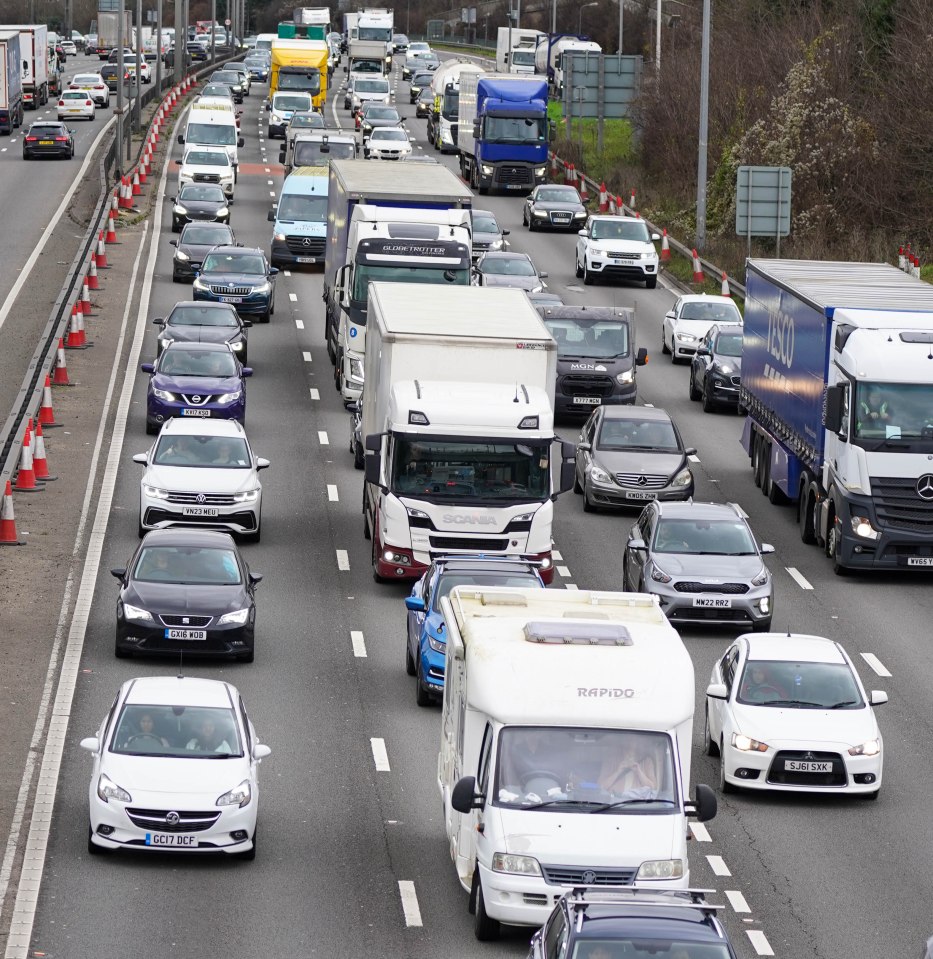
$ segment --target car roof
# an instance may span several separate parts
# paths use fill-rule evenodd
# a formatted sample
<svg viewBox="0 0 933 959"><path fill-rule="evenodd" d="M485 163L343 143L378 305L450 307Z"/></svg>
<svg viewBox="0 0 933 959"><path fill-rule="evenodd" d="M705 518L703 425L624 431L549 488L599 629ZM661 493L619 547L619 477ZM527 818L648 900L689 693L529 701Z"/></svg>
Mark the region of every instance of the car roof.
<svg viewBox="0 0 933 959"><path fill-rule="evenodd" d="M532 562L518 559L510 560L497 557L460 555L448 558L440 557L435 560L435 566L441 576L445 573L464 572L495 575L527 572L533 575L537 573L537 566Z"/></svg>
<svg viewBox="0 0 933 959"><path fill-rule="evenodd" d="M236 313L235 307L231 304L212 301L190 300L182 300L175 303L167 316L179 308L193 308Z"/></svg>
<svg viewBox="0 0 933 959"><path fill-rule="evenodd" d="M680 297L680 303L706 301L717 301L734 303L731 297L728 297L716 294L699 293L701 294L685 294Z"/></svg>
<svg viewBox="0 0 933 959"><path fill-rule="evenodd" d="M607 406L603 408L604 418L616 420L630 420L668 422L672 421L670 414L662 408L642 406Z"/></svg>
<svg viewBox="0 0 933 959"><path fill-rule="evenodd" d="M636 222L645 224L645 221L639 217L621 216L606 214L596 214L590 216L590 220L594 222L598 221L615 222Z"/></svg>
<svg viewBox="0 0 933 959"><path fill-rule="evenodd" d="M260 248L254 248L232 245L218 245L211 250L210 253L233 254L249 254L266 256Z"/></svg>
<svg viewBox="0 0 933 959"><path fill-rule="evenodd" d="M682 502L663 502L662 515L666 518L694 518L714 520L721 519L743 519L733 503L722 503L686 501Z"/></svg>
<svg viewBox="0 0 933 959"><path fill-rule="evenodd" d="M212 352L222 352L234 355L228 344L224 343L186 341L174 340L164 347L162 356L167 352L177 350Z"/></svg>
<svg viewBox="0 0 933 959"><path fill-rule="evenodd" d="M183 232L187 227L192 226L202 228L208 228L220 232L221 230L230 231L233 229L227 224L205 221L191 221L183 225L182 230Z"/></svg>
<svg viewBox="0 0 933 959"><path fill-rule="evenodd" d="M765 633L743 636L747 644L749 660L772 660L802 662L845 663L846 660L836 642L824 637L807 634L775 633Z"/></svg>
<svg viewBox="0 0 933 959"><path fill-rule="evenodd" d="M245 431L243 427L238 421L231 419L209 418L196 418L170 417L164 422L159 435L170 435L219 436L245 438Z"/></svg>
<svg viewBox="0 0 933 959"><path fill-rule="evenodd" d="M151 676L134 678L127 683L129 687L123 701L128 704L197 706L230 708L237 701L237 690L225 681L189 676Z"/></svg>
<svg viewBox="0 0 933 959"><path fill-rule="evenodd" d="M483 259L521 259L530 260L531 258L527 253L514 251L489 251L483 254Z"/></svg>
<svg viewBox="0 0 933 959"><path fill-rule="evenodd" d="M235 542L231 534L223 531L189 527L170 527L168 528L152 530L146 533L141 545L150 546L192 546L236 548Z"/></svg>

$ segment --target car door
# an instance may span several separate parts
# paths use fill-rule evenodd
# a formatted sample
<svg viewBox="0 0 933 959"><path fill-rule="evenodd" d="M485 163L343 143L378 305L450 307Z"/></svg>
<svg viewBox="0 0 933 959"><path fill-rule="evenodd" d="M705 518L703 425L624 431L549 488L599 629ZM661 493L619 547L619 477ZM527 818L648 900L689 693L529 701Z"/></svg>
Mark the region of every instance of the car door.
<svg viewBox="0 0 933 959"><path fill-rule="evenodd" d="M707 697L707 706L709 717L710 738L715 744L731 736L732 727L730 703L737 674L740 649L738 643L733 643L714 666L710 682L724 684L727 691L727 700Z"/></svg>
<svg viewBox="0 0 933 959"><path fill-rule="evenodd" d="M536 187L526 198L524 205L524 212L529 226L531 225L532 219L532 213L537 197L538 188Z"/></svg>
<svg viewBox="0 0 933 959"><path fill-rule="evenodd" d="M544 959L564 959L567 953L569 931L563 909L557 908L552 914L545 927L543 939L543 951Z"/></svg>
<svg viewBox="0 0 933 959"><path fill-rule="evenodd" d="M588 218L585 225L584 229L587 235L583 236L578 235L576 243L576 263L581 266L584 265L585 254L588 241L588 236L590 231L592 218Z"/></svg>
<svg viewBox="0 0 933 959"><path fill-rule="evenodd" d="M679 314L682 303L682 298L678 298L674 306L665 316L662 322L662 333L664 341L669 346L673 336L674 327L676 318Z"/></svg>
<svg viewBox="0 0 933 959"><path fill-rule="evenodd" d="M581 430L575 458L575 467L579 488L583 487L587 467L592 459L591 451L581 449L580 444L592 444L596 435L597 425L602 416L602 409L598 408L593 411Z"/></svg>
<svg viewBox="0 0 933 959"><path fill-rule="evenodd" d="M714 332L710 329L705 335L700 346L696 353L692 357L691 361L694 371L694 384L697 390L702 391L705 386L706 375L712 363L712 357L714 342ZM700 355L700 349L705 349L709 355Z"/></svg>
<svg viewBox="0 0 933 959"><path fill-rule="evenodd" d="M409 611L407 618L408 643L411 656L416 662L419 655L420 639L432 591L432 584L435 579L436 568L432 565L420 582L420 588L416 595L422 599L425 605L425 611Z"/></svg>
<svg viewBox="0 0 933 959"><path fill-rule="evenodd" d="M640 550L626 549L628 561L627 565L632 589L636 591L640 590L644 574L645 565L647 561L656 518L654 506L649 505L643 510L631 532L632 538L640 539L646 544L646 549Z"/></svg>

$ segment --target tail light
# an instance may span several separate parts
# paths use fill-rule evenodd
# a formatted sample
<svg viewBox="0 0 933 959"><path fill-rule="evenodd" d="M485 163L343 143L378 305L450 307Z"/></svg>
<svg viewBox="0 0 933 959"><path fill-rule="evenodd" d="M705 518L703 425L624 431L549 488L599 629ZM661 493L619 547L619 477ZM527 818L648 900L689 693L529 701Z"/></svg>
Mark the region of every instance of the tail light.
<svg viewBox="0 0 933 959"><path fill-rule="evenodd" d="M38 137L34 136L27 136L25 139L26 142L37 142Z"/></svg>
<svg viewBox="0 0 933 959"><path fill-rule="evenodd" d="M89 99L88 98L85 102L85 105L88 106L92 106L93 104L91 100Z"/></svg>
<svg viewBox="0 0 933 959"><path fill-rule="evenodd" d="M68 138L64 136L56 136L55 139L56 142L67 142Z"/></svg>
<svg viewBox="0 0 933 959"><path fill-rule="evenodd" d="M63 99L58 101L58 106L62 107L65 106L65 102Z"/></svg>

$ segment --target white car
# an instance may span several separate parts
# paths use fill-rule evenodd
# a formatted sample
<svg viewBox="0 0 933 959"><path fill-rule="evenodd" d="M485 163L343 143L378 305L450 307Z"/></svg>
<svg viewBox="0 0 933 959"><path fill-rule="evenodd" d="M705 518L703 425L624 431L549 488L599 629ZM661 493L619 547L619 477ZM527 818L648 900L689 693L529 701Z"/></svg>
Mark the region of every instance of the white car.
<svg viewBox="0 0 933 959"><path fill-rule="evenodd" d="M230 158L224 146L205 146L193 145L186 148L179 170L178 190L187 183L216 183L222 187L229 201L233 201L235 178L234 169Z"/></svg>
<svg viewBox="0 0 933 959"><path fill-rule="evenodd" d="M76 56L78 51L75 43L71 40L61 40L60 43L62 49L66 56Z"/></svg>
<svg viewBox="0 0 933 959"><path fill-rule="evenodd" d="M359 76L353 83L350 106L351 113L355 116L364 102L375 102L390 105L390 88L388 79L376 77Z"/></svg>
<svg viewBox="0 0 933 959"><path fill-rule="evenodd" d="M706 693L705 747L708 755L720 755L720 786L724 793L739 787L762 790L860 794L870 799L877 798L882 783L883 743L873 708L889 700L886 691L866 692L848 655L839 643L816 635L762 633L740 635L714 666Z"/></svg>
<svg viewBox="0 0 933 959"><path fill-rule="evenodd" d="M364 141L363 146L364 157L371 159L380 159L397 160L412 153L412 146L408 135L403 129L394 127L375 128Z"/></svg>
<svg viewBox="0 0 933 959"><path fill-rule="evenodd" d="M650 233L644 220L634 217L623 217L607 215L595 215L589 217L585 227L579 231L575 257L576 276L589 285L599 278L644 281L647 289L656 288L659 266L659 257L653 242L661 239L658 234Z"/></svg>
<svg viewBox="0 0 933 959"><path fill-rule="evenodd" d="M99 854L123 848L146 851L159 850L226 854L254 860L257 846L258 765L272 750L258 740L237 688L223 681L180 676L134 678L124 683L96 735L79 743L94 756L89 792L88 853Z"/></svg>
<svg viewBox="0 0 933 959"><path fill-rule="evenodd" d="M86 74L76 74L69 85L69 90L76 91L84 91L88 92L97 105L107 108L110 103L110 90L99 73L90 73Z"/></svg>
<svg viewBox="0 0 933 959"><path fill-rule="evenodd" d="M676 363L682 358L693 357L712 325L724 323L743 323L742 315L731 298L717 295L697 294L688 294L680 297L662 320L661 352L671 355L672 362Z"/></svg>
<svg viewBox="0 0 933 959"><path fill-rule="evenodd" d="M148 452L134 455L133 461L146 467L140 485L139 536L148 530L180 525L193 525L221 530L259 540L261 528L262 487L257 473L271 465L267 459L254 456L242 426L235 420L209 419L185 419L173 416L163 424L158 437Z"/></svg>
<svg viewBox="0 0 933 959"><path fill-rule="evenodd" d="M150 64L143 58L140 64L140 68L141 80L144 85L152 82L152 73ZM131 77L135 75L136 68L135 53L133 59L125 62L125 66Z"/></svg>
<svg viewBox="0 0 933 959"><path fill-rule="evenodd" d="M96 114L95 103L91 96L90 92L82 90L69 90L62 91L57 103L57 120L62 121L70 118L81 117L94 121Z"/></svg>

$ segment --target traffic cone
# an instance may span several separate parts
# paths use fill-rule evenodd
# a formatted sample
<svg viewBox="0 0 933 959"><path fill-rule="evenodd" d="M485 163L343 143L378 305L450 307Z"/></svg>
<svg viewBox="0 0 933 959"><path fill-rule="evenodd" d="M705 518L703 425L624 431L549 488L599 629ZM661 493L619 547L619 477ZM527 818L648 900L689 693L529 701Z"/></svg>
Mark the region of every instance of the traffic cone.
<svg viewBox="0 0 933 959"><path fill-rule="evenodd" d="M604 181L600 183L598 213L607 213L609 209L609 201L605 183Z"/></svg>
<svg viewBox="0 0 933 959"><path fill-rule="evenodd" d="M89 288L86 277L82 284L82 289L80 303L80 309L83 314L88 315L91 313L91 306Z"/></svg>
<svg viewBox="0 0 933 959"><path fill-rule="evenodd" d="M13 489L19 492L37 492L43 489L37 485L33 457L33 451L31 443L31 431L27 425L24 436L16 478L16 484Z"/></svg>
<svg viewBox="0 0 933 959"><path fill-rule="evenodd" d="M898 268L903 271L906 269L906 259L904 250L904 246L900 246L898 252Z"/></svg>
<svg viewBox="0 0 933 959"><path fill-rule="evenodd" d="M15 523L12 494L12 487L11 482L7 480L4 493L0 505L0 545L25 545L18 538Z"/></svg>
<svg viewBox="0 0 933 959"><path fill-rule="evenodd" d="M608 206L608 212L612 215L616 215L618 211L616 201L616 197L612 195L609 195Z"/></svg>
<svg viewBox="0 0 933 959"><path fill-rule="evenodd" d="M133 209L133 198L131 179L129 175L128 175L122 178L122 189L123 195L121 203L122 209Z"/></svg>
<svg viewBox="0 0 933 959"><path fill-rule="evenodd" d="M36 479L43 482L54 481L59 478L50 474L42 430L41 420L36 426L35 437L35 450L33 456L33 460Z"/></svg>
<svg viewBox="0 0 933 959"><path fill-rule="evenodd" d="M616 213L621 216L625 216L625 211L623 202L621 196L616 196Z"/></svg>
<svg viewBox="0 0 933 959"><path fill-rule="evenodd" d="M550 153L551 179L556 181L558 170L558 159L556 153Z"/></svg>
<svg viewBox="0 0 933 959"><path fill-rule="evenodd" d="M86 279L88 289L96 291L100 289L97 271L96 258L96 254L92 252Z"/></svg>
<svg viewBox="0 0 933 959"><path fill-rule="evenodd" d="M721 276L721 295L725 297L731 297L731 293L727 273L723 269Z"/></svg>
<svg viewBox="0 0 933 959"><path fill-rule="evenodd" d="M634 210L636 207L636 193L634 187L631 191L630 200L630 207Z"/></svg>
<svg viewBox="0 0 933 959"><path fill-rule="evenodd" d="M133 173L131 188L131 196L139 196L142 192L139 179L138 170Z"/></svg>
<svg viewBox="0 0 933 959"><path fill-rule="evenodd" d="M589 202L590 198L587 187L585 174L580 174L578 178L579 184L579 192L582 202L585 204Z"/></svg>
<svg viewBox="0 0 933 959"><path fill-rule="evenodd" d="M48 427L56 427L61 425L55 422L51 391L51 379L49 375L46 375L45 380L40 408L38 414L38 424Z"/></svg>
<svg viewBox="0 0 933 959"><path fill-rule="evenodd" d="M57 359L53 374L52 383L57 386L71 386L68 376L65 354L65 348L63 339L59 338L57 350Z"/></svg>
<svg viewBox="0 0 933 959"><path fill-rule="evenodd" d="M97 246L96 259L98 269L109 269L106 254L106 247L105 234L102 229L99 234Z"/></svg>
<svg viewBox="0 0 933 959"><path fill-rule="evenodd" d="M115 213L112 208L109 212L107 234L106 232L105 240L107 244L114 244L118 243L115 227L116 226Z"/></svg>
<svg viewBox="0 0 933 959"><path fill-rule="evenodd" d="M564 185L571 185L572 181L570 171L570 164L565 162L563 165L563 177Z"/></svg>
<svg viewBox="0 0 933 959"><path fill-rule="evenodd" d="M693 274L693 284L701 284L705 282L705 277L700 262L699 256L697 250L693 248L692 252Z"/></svg>
<svg viewBox="0 0 933 959"><path fill-rule="evenodd" d="M91 345L88 341L86 335L86 329L83 312L79 311L77 314L77 320L79 331L81 347L86 348Z"/></svg>
<svg viewBox="0 0 933 959"><path fill-rule="evenodd" d="M138 182L141 187L147 183L147 174L149 154L149 144L147 143L144 147L137 173Z"/></svg>
<svg viewBox="0 0 933 959"><path fill-rule="evenodd" d="M120 198L119 188L115 187L111 200L111 210L116 214L119 209L119 196Z"/></svg>
<svg viewBox="0 0 933 959"><path fill-rule="evenodd" d="M82 314L79 311L77 303L73 305L69 328L65 345L65 349L82 349L86 347L85 333L81 326L80 322Z"/></svg>
<svg viewBox="0 0 933 959"><path fill-rule="evenodd" d="M667 231L665 227L663 230L660 257L661 262L669 262L671 258L671 254Z"/></svg>

